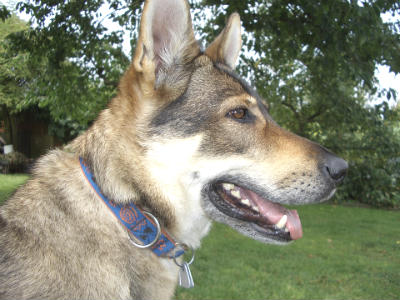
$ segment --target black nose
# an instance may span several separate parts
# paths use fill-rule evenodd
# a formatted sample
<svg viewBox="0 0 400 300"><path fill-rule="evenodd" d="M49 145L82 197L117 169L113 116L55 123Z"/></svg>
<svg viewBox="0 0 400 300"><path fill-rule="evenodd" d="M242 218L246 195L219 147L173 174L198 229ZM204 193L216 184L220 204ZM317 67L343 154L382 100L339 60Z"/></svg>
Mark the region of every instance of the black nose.
<svg viewBox="0 0 400 300"><path fill-rule="evenodd" d="M337 183L340 183L344 178L347 172L348 167L348 163L344 160L329 152L328 152L324 154L324 159L323 172Z"/></svg>

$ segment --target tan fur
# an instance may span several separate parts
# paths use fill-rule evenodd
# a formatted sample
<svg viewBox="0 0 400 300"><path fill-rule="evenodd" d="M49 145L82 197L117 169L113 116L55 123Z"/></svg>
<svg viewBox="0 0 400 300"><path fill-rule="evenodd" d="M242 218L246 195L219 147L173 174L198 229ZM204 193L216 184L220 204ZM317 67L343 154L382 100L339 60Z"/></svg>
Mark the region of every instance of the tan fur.
<svg viewBox="0 0 400 300"><path fill-rule="evenodd" d="M224 63L233 69L237 60L241 47L241 39L240 18L237 13L233 13L229 18L226 25L224 29L217 37L208 47L205 53L214 61Z"/></svg>
<svg viewBox="0 0 400 300"><path fill-rule="evenodd" d="M329 197L334 191L334 185L320 167L326 161L327 151L307 140L294 135L282 129L271 119L261 101L232 71L241 46L239 16L235 13L229 18L227 26L203 54L194 38L188 3L183 0L147 0L144 7L139 38L133 61L121 79L118 94L87 131L62 149L52 151L38 160L30 180L22 187L0 208L0 299L171 299L178 281L178 268L172 259L156 257L150 250L138 249L131 244L128 234L90 187L79 166L79 157L83 158L90 167L103 194L119 204L133 203L154 215L177 242L198 249L201 240L209 231L212 219L229 225L246 235L264 242L275 242L250 229L248 222L224 215L211 203L210 192L215 181L236 178L243 184L249 183L277 203L304 203L320 201ZM229 111L244 107L254 117L244 123L229 117Z"/></svg>
<svg viewBox="0 0 400 300"><path fill-rule="evenodd" d="M0 296L5 299L23 299L27 298L40 299L48 298L77 299L127 299L132 297L154 299L170 298L177 280L175 274L169 275L168 270L175 270L175 265L170 262L162 262L151 259L152 253L142 252L129 244L127 233L116 223L116 219L105 208L98 198L87 186L81 172L75 155L55 150L39 161L33 178L3 206L1 212L1 219L7 226L1 232L1 241L7 240L7 245L2 244L2 258L1 271ZM136 281L148 284L148 288L136 293L131 289L131 284ZM152 289L151 285L160 285L160 289ZM53 183L56 178L59 182ZM137 257L143 257L140 261ZM17 273L7 273L12 271Z"/></svg>

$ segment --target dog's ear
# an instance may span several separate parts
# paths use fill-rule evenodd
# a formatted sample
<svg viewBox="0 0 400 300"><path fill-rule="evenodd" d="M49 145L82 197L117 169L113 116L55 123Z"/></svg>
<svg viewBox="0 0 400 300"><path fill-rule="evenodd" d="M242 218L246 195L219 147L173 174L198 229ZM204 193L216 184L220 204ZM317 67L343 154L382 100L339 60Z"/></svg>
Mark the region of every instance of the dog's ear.
<svg viewBox="0 0 400 300"><path fill-rule="evenodd" d="M234 68L241 49L242 40L241 39L241 32L240 17L238 13L233 13L229 18L227 23L224 29L210 45L205 52L213 61L224 63L233 69Z"/></svg>
<svg viewBox="0 0 400 300"><path fill-rule="evenodd" d="M133 61L133 66L137 72L142 73L146 80L153 80L157 84L163 77L167 76L168 70L175 65L181 66L188 62L198 55L200 51L199 47L195 39L192 24L190 13L189 6L186 0L147 0L145 4L141 20L139 37Z"/></svg>

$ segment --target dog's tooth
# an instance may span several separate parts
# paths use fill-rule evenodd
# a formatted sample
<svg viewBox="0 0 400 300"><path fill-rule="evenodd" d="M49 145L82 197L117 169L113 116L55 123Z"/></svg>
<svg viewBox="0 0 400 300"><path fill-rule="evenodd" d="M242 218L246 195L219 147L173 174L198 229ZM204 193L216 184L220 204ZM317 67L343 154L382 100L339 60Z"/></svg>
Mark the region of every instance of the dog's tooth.
<svg viewBox="0 0 400 300"><path fill-rule="evenodd" d="M229 191L234 189L235 186L233 184L227 183L223 183L222 185L224 189Z"/></svg>
<svg viewBox="0 0 400 300"><path fill-rule="evenodd" d="M287 222L287 215L283 215L282 217L275 225L277 228L282 229L284 228Z"/></svg>
<svg viewBox="0 0 400 300"><path fill-rule="evenodd" d="M233 196L239 199L241 198L241 195L239 190L231 190L231 192L232 196Z"/></svg>
<svg viewBox="0 0 400 300"><path fill-rule="evenodd" d="M259 213L259 208L256 206L252 206L252 209L255 211Z"/></svg>
<svg viewBox="0 0 400 300"><path fill-rule="evenodd" d="M250 203L249 199L242 199L241 202L243 204L246 206L250 207L251 204Z"/></svg>

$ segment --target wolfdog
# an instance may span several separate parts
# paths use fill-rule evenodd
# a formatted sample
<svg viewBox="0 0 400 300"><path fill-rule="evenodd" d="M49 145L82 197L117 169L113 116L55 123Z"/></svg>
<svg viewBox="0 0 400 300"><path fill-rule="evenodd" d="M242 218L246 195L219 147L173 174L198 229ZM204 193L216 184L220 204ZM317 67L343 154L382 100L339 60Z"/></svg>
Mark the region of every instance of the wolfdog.
<svg viewBox="0 0 400 300"><path fill-rule="evenodd" d="M239 15L235 13L228 18L226 26L219 35L205 50L201 49L194 36L188 3L184 0L147 0L144 6L137 45L131 65L121 79L117 95L88 130L63 148L53 150L37 161L31 178L0 209L0 297L11 299L168 299L172 297L177 283L190 288L193 284L188 261L183 260L183 253L199 247L201 239L208 233L212 220L225 223L245 235L265 243L286 244L303 236L301 224L297 211L284 208L281 204L305 204L323 201L332 196L346 172L348 163L317 144L288 132L278 126L269 115L267 106L254 89L233 71L241 46L241 28Z"/></svg>

